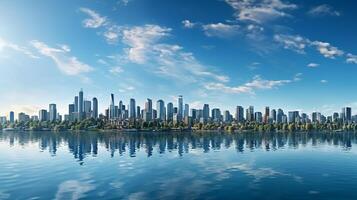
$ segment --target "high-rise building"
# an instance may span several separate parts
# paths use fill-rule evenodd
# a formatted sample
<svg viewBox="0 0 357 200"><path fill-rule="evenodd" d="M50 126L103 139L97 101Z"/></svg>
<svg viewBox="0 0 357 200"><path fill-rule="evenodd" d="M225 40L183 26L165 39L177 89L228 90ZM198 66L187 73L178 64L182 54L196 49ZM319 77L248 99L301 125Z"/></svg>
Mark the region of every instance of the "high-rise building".
<svg viewBox="0 0 357 200"><path fill-rule="evenodd" d="M272 121L272 122L276 123L277 121L277 113L275 109L272 109L270 113L270 117Z"/></svg>
<svg viewBox="0 0 357 200"><path fill-rule="evenodd" d="M13 116L15 116L13 111L10 112L10 118L9 116L10 120L10 123L14 123L15 121L15 117Z"/></svg>
<svg viewBox="0 0 357 200"><path fill-rule="evenodd" d="M244 110L242 106L237 106L236 109L235 118L237 122L243 122L244 120Z"/></svg>
<svg viewBox="0 0 357 200"><path fill-rule="evenodd" d="M78 96L75 96L74 103L75 107L75 111L73 111L78 113L79 109L79 100Z"/></svg>
<svg viewBox="0 0 357 200"><path fill-rule="evenodd" d="M289 122L290 123L294 123L298 121L299 119L299 111L289 111L288 114L289 120L288 118Z"/></svg>
<svg viewBox="0 0 357 200"><path fill-rule="evenodd" d="M255 118L254 113L254 107L253 106L249 106L249 107L246 111L246 120L249 121L254 121Z"/></svg>
<svg viewBox="0 0 357 200"><path fill-rule="evenodd" d="M148 98L145 104L144 117L144 121L148 122L152 120L153 118L152 100Z"/></svg>
<svg viewBox="0 0 357 200"><path fill-rule="evenodd" d="M21 122L28 122L30 119L29 115L26 115L26 114L22 112L18 114L18 121Z"/></svg>
<svg viewBox="0 0 357 200"><path fill-rule="evenodd" d="M76 114L75 109L75 104L69 104L68 107L68 120L72 120L71 121L75 119L75 112ZM41 113L39 113L40 118L41 120Z"/></svg>
<svg viewBox="0 0 357 200"><path fill-rule="evenodd" d="M166 119L167 121L171 121L173 120L174 110L173 105L170 101L167 105L167 110Z"/></svg>
<svg viewBox="0 0 357 200"><path fill-rule="evenodd" d="M267 106L266 108L265 106L264 120L263 122L266 123L270 122L269 121L270 108Z"/></svg>
<svg viewBox="0 0 357 200"><path fill-rule="evenodd" d="M79 120L82 120L83 119L84 105L83 92L82 88L79 93L78 104L78 114Z"/></svg>
<svg viewBox="0 0 357 200"><path fill-rule="evenodd" d="M262 113L260 112L255 112L255 121L259 123L262 123L263 121Z"/></svg>
<svg viewBox="0 0 357 200"><path fill-rule="evenodd" d="M221 120L221 112L219 108L213 108L211 112L212 112L211 117L212 115L212 120L215 122L220 122Z"/></svg>
<svg viewBox="0 0 357 200"><path fill-rule="evenodd" d="M190 114L193 120L196 120L197 118L197 110L195 109L191 109L191 114Z"/></svg>
<svg viewBox="0 0 357 200"><path fill-rule="evenodd" d="M47 110L43 109L42 108L39 112L39 120L42 121L47 121L49 119L47 115Z"/></svg>
<svg viewBox="0 0 357 200"><path fill-rule="evenodd" d="M56 104L49 104L49 121L56 121L57 115L57 113Z"/></svg>
<svg viewBox="0 0 357 200"><path fill-rule="evenodd" d="M227 123L227 122L231 122L231 115L229 111L227 110L225 110L223 116L223 121Z"/></svg>
<svg viewBox="0 0 357 200"><path fill-rule="evenodd" d="M333 121L336 122L337 122L339 118L339 114L336 112L334 113L333 114Z"/></svg>
<svg viewBox="0 0 357 200"><path fill-rule="evenodd" d="M131 119L135 119L136 117L136 104L135 99L131 98L130 100L129 111L130 109L129 114L129 118Z"/></svg>
<svg viewBox="0 0 357 200"><path fill-rule="evenodd" d="M84 114L82 114L86 117L84 118L90 118L92 114L91 101L85 100L84 101Z"/></svg>
<svg viewBox="0 0 357 200"><path fill-rule="evenodd" d="M109 119L115 119L117 116L117 108L115 107L114 100L114 94L111 94L111 101L109 109Z"/></svg>
<svg viewBox="0 0 357 200"><path fill-rule="evenodd" d="M351 107L344 107L342 110L343 115L341 116L343 121L343 122L348 123L350 123L352 120L352 112Z"/></svg>
<svg viewBox="0 0 357 200"><path fill-rule="evenodd" d="M179 121L182 121L183 115L183 96L181 95L179 95L178 100L178 113L177 111L178 116L177 116Z"/></svg>
<svg viewBox="0 0 357 200"><path fill-rule="evenodd" d="M165 106L164 101L160 99L159 101L158 99L156 106L157 104L157 119L162 120L160 121L165 121Z"/></svg>
<svg viewBox="0 0 357 200"><path fill-rule="evenodd" d="M202 112L203 116L202 117L204 122L207 122L208 121L210 116L209 113L209 105L208 104L204 104L203 109L203 114Z"/></svg>
<svg viewBox="0 0 357 200"><path fill-rule="evenodd" d="M189 104L185 104L184 109L184 118L189 117Z"/></svg>
<svg viewBox="0 0 357 200"><path fill-rule="evenodd" d="M141 115L141 110L140 106L137 106L136 109L136 117L137 119L141 119L142 118Z"/></svg>
<svg viewBox="0 0 357 200"><path fill-rule="evenodd" d="M98 117L98 101L96 97L95 97L92 99L93 103L93 108L92 117L95 119L99 118Z"/></svg>
<svg viewBox="0 0 357 200"><path fill-rule="evenodd" d="M277 114L277 123L282 123L283 121L283 117L284 113L282 109L279 108Z"/></svg>

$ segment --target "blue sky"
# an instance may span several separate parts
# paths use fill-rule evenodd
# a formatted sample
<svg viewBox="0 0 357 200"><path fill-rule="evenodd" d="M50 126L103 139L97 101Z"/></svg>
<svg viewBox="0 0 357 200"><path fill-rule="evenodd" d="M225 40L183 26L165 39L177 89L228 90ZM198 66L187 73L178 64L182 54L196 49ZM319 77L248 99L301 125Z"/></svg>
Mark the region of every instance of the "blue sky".
<svg viewBox="0 0 357 200"><path fill-rule="evenodd" d="M352 0L339 1L233 0L166 1L162 0L90 1L43 1L28 2L13 0L0 2L0 115L6 115L10 110L25 111L30 114L36 114L39 108L48 108L48 103L57 103L62 114L67 111L67 105L73 102L73 98L82 87L87 99L98 96L101 112L110 104L110 93L115 93L117 103L121 98L127 105L129 98L134 97L141 106L147 97L157 100L162 99L176 103L175 96L183 94L185 103L190 103L192 107L200 107L205 103L209 103L211 108L216 107L233 111L236 105L255 105L258 110L266 106L288 110L296 109L307 112L319 110L326 114L337 111L343 106L349 105L357 109L357 95L355 91L355 76L357 72L357 39L356 12L357 2Z"/></svg>

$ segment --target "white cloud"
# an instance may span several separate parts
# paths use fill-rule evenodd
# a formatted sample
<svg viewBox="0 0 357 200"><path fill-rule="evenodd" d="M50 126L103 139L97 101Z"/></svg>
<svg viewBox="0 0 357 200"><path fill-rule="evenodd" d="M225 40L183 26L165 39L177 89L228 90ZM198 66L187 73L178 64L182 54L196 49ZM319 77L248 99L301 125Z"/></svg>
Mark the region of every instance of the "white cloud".
<svg viewBox="0 0 357 200"><path fill-rule="evenodd" d="M252 80L251 81L239 86L235 86L235 87L228 86L222 83L216 83L212 82L205 85L206 90L216 90L221 91L226 93L237 94L247 93L248 94L255 94L255 90L264 90L277 88L286 84L291 83L295 81L299 81L300 79L301 73L299 73L295 75L295 77L291 80L269 80L263 79L258 75L254 76Z"/></svg>
<svg viewBox="0 0 357 200"><path fill-rule="evenodd" d="M323 83L323 84L328 82L329 81L322 79L324 80L319 81L322 83Z"/></svg>
<svg viewBox="0 0 357 200"><path fill-rule="evenodd" d="M182 23L185 28L193 28L196 24L188 20L183 20Z"/></svg>
<svg viewBox="0 0 357 200"><path fill-rule="evenodd" d="M83 198L87 195L84 194L94 189L96 188L91 184L87 182L80 182L76 180L69 180L64 182L63 182L59 185L58 190L55 197L56 200L63 199L69 199L74 200Z"/></svg>
<svg viewBox="0 0 357 200"><path fill-rule="evenodd" d="M7 48L24 54L31 58L37 58L35 59L39 58L39 57L35 55L25 47L20 46L11 42L7 41L4 39L0 37L0 52Z"/></svg>
<svg viewBox="0 0 357 200"><path fill-rule="evenodd" d="M347 56L346 62L349 63L353 64L357 64L357 55L354 55L350 53L348 53Z"/></svg>
<svg viewBox="0 0 357 200"><path fill-rule="evenodd" d="M147 55L151 50L153 45L163 37L168 35L171 30L170 28L161 27L157 25L147 25L143 26L137 26L123 30L123 35L122 42L130 47L127 50L128 59L133 62L141 64L145 63L147 59Z"/></svg>
<svg viewBox="0 0 357 200"><path fill-rule="evenodd" d="M298 35L292 35L276 34L278 35L274 35L274 40L279 43L282 44L285 49L289 49L301 54L305 53L305 49L309 42L310 41Z"/></svg>
<svg viewBox="0 0 357 200"><path fill-rule="evenodd" d="M240 26L238 25L232 25L221 23L217 23L215 24L207 24L202 26L203 29L205 34L210 37L216 36L217 37L230 37L235 35L239 32Z"/></svg>
<svg viewBox="0 0 357 200"><path fill-rule="evenodd" d="M315 68L319 66L319 64L315 63L309 63L307 66L311 68Z"/></svg>
<svg viewBox="0 0 357 200"><path fill-rule="evenodd" d="M252 21L256 23L261 23L283 17L291 16L285 11L296 9L297 7L295 4L285 3L279 0L265 0L261 1L249 0L226 0L226 3L234 9L236 19L242 21Z"/></svg>
<svg viewBox="0 0 357 200"><path fill-rule="evenodd" d="M311 43L312 45L316 46L316 48L324 57L329 58L335 58L336 56L340 56L344 54L344 52L343 51L338 49L338 48L333 46L326 42L315 41Z"/></svg>
<svg viewBox="0 0 357 200"><path fill-rule="evenodd" d="M116 75L121 73L125 70L121 69L123 68L119 66L115 67L114 67L109 70L110 73Z"/></svg>
<svg viewBox="0 0 357 200"><path fill-rule="evenodd" d="M99 14L92 10L88 8L80 8L80 11L88 15L91 18L88 18L83 21L83 25L87 28L98 28L102 26L107 22L106 17L103 17L99 15Z"/></svg>
<svg viewBox="0 0 357 200"><path fill-rule="evenodd" d="M332 46L330 43L318 41L312 41L308 39L298 35L291 35L278 34L274 35L274 40L282 45L285 49L289 49L294 51L298 53L305 53L305 49L308 47L315 47L318 52L325 57L333 59L338 56L343 56L344 52L336 47Z"/></svg>
<svg viewBox="0 0 357 200"><path fill-rule="evenodd" d="M56 64L59 69L64 73L68 75L80 75L80 74L92 71L93 69L92 67L78 60L76 57L68 55L68 53L69 47L65 48L65 50L62 48L53 48L42 42L35 40L30 42L32 43L31 44L43 55L51 58Z"/></svg>
<svg viewBox="0 0 357 200"><path fill-rule="evenodd" d="M132 0L121 0L122 4L125 6L129 5L127 4Z"/></svg>
<svg viewBox="0 0 357 200"><path fill-rule="evenodd" d="M312 16L324 16L328 15L333 16L340 16L340 12L339 12L335 10L330 6L326 4L324 4L311 8L308 12L308 14Z"/></svg>

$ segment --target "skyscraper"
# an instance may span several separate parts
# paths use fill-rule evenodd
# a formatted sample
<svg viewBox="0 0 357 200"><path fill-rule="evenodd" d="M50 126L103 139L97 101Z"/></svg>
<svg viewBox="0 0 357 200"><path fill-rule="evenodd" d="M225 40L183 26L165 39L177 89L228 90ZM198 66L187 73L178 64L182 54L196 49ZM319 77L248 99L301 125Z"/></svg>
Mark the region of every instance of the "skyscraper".
<svg viewBox="0 0 357 200"><path fill-rule="evenodd" d="M79 120L82 120L83 119L84 105L83 92L82 88L79 93L78 104L78 112Z"/></svg>
<svg viewBox="0 0 357 200"><path fill-rule="evenodd" d="M183 96L181 95L179 95L178 100L178 118L181 122L183 115Z"/></svg>
<svg viewBox="0 0 357 200"><path fill-rule="evenodd" d="M162 121L165 121L165 106L164 101L160 99L160 100L157 101L157 106L156 111L157 109L157 118Z"/></svg>
<svg viewBox="0 0 357 200"><path fill-rule="evenodd" d="M237 121L238 122L242 122L244 119L244 113L243 115L244 110L242 106L237 106L236 108L236 112L235 117Z"/></svg>
<svg viewBox="0 0 357 200"><path fill-rule="evenodd" d="M111 101L109 109L109 119L115 119L117 117L116 114L116 110L114 102L114 94L111 94Z"/></svg>
<svg viewBox="0 0 357 200"><path fill-rule="evenodd" d="M352 119L352 112L351 107L345 107L341 110L344 110L342 111L343 115L343 122L345 122L350 123Z"/></svg>
<svg viewBox="0 0 357 200"><path fill-rule="evenodd" d="M267 107L265 107L264 119L264 123L268 123L269 119L270 109L267 105Z"/></svg>
<svg viewBox="0 0 357 200"><path fill-rule="evenodd" d="M14 123L15 122L14 113L12 110L10 113L10 123Z"/></svg>
<svg viewBox="0 0 357 200"><path fill-rule="evenodd" d="M75 108L75 112L77 112L78 114L79 109L78 111L79 107L79 100L78 96L75 96L74 102Z"/></svg>
<svg viewBox="0 0 357 200"><path fill-rule="evenodd" d="M279 108L277 114L277 123L282 123L283 122L283 118L284 114L283 110Z"/></svg>
<svg viewBox="0 0 357 200"><path fill-rule="evenodd" d="M152 100L148 98L145 104L145 110L144 114L145 112L144 120L147 122L152 120L153 116L152 101Z"/></svg>
<svg viewBox="0 0 357 200"><path fill-rule="evenodd" d="M39 111L39 120L42 121L47 121L48 120L47 111L48 110L42 109Z"/></svg>
<svg viewBox="0 0 357 200"><path fill-rule="evenodd" d="M270 117L274 123L277 121L277 113L275 109L272 109L270 113Z"/></svg>
<svg viewBox="0 0 357 200"><path fill-rule="evenodd" d="M90 118L91 116L92 109L91 106L91 101L85 100L84 101L84 111L83 116L86 118Z"/></svg>
<svg viewBox="0 0 357 200"><path fill-rule="evenodd" d="M189 115L189 104L185 104L184 111L184 118L188 117Z"/></svg>
<svg viewBox="0 0 357 200"><path fill-rule="evenodd" d="M216 108L212 109L212 120L215 122L220 122L221 120L221 112L219 108Z"/></svg>
<svg viewBox="0 0 357 200"><path fill-rule="evenodd" d="M173 116L174 112L173 104L171 102L167 104L167 113L166 117L167 121L172 121L173 120Z"/></svg>
<svg viewBox="0 0 357 200"><path fill-rule="evenodd" d="M231 115L229 111L227 110L225 110L223 116L223 121L226 122L231 122Z"/></svg>
<svg viewBox="0 0 357 200"><path fill-rule="evenodd" d="M139 119L141 118L141 110L140 106L137 106L136 109L136 118Z"/></svg>
<svg viewBox="0 0 357 200"><path fill-rule="evenodd" d="M247 121L254 121L255 116L254 115L254 107L253 106L249 106L248 110L247 108L246 117Z"/></svg>
<svg viewBox="0 0 357 200"><path fill-rule="evenodd" d="M204 122L207 122L209 118L209 105L208 104L204 104L203 108L203 112L202 115L203 113L202 119L203 117Z"/></svg>
<svg viewBox="0 0 357 200"><path fill-rule="evenodd" d="M95 119L99 118L98 117L98 101L96 97L94 97L92 101L93 101L93 108L92 117Z"/></svg>
<svg viewBox="0 0 357 200"><path fill-rule="evenodd" d="M129 114L129 118L131 119L135 119L136 117L136 106L135 99L131 98L130 100L129 111L130 109Z"/></svg>
<svg viewBox="0 0 357 200"><path fill-rule="evenodd" d="M57 113L56 104L49 104L49 120L51 121L55 121L57 117Z"/></svg>

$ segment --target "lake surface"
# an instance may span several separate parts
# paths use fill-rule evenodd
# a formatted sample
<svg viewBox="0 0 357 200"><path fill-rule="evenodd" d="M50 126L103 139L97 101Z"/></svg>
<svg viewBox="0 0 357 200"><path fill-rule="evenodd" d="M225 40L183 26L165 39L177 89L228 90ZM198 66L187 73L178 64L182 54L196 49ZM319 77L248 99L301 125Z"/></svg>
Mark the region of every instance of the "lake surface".
<svg viewBox="0 0 357 200"><path fill-rule="evenodd" d="M0 199L163 199L306 199L357 199L357 133L351 133L221 133L104 133L88 132L75 133L65 132L60 133L44 132L0 132Z"/></svg>

